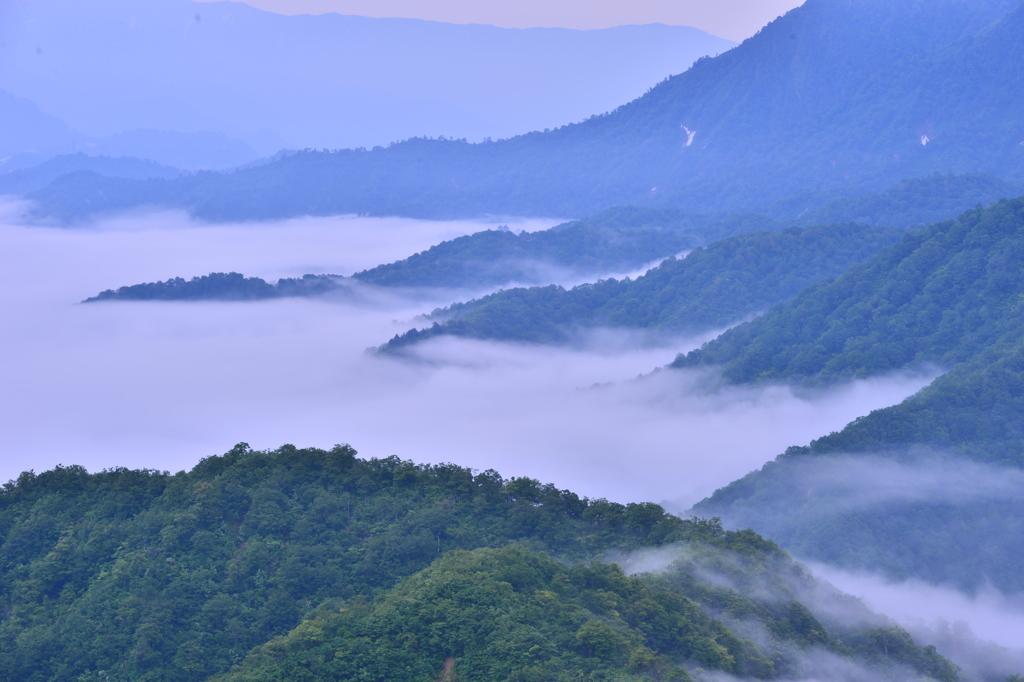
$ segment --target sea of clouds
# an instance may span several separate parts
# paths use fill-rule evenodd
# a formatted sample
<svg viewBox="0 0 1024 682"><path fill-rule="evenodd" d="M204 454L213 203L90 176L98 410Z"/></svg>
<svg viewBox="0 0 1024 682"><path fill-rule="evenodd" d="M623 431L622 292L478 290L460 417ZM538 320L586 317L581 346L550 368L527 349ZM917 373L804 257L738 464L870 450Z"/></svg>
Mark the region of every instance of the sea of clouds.
<svg viewBox="0 0 1024 682"><path fill-rule="evenodd" d="M308 218L253 224L205 225L178 213L135 214L71 228L20 224L22 204L0 204L0 431L3 435L0 481L61 464L81 464L93 471L118 466L178 471L244 440L259 449L288 444L325 447L348 442L366 457L397 456L419 462L448 462L551 482L584 495L621 501L659 501L678 512L793 445L806 443L873 409L898 402L930 381L930 375L896 375L848 384L824 392L796 394L784 386L722 387L712 374L653 370L714 335L655 344L629 333L597 331L580 346L563 349L441 338L422 345L405 359L375 355L366 350L423 321L417 317L453 300L441 291L408 297L394 292L362 290L360 295L250 302L79 302L104 288L229 270L269 279L313 273L347 274L410 255L442 240L496 226L497 222L442 222L360 217ZM1002 646L978 640L957 657L966 667L1009 657L999 670L1021 659L1012 634L1024 627L1024 607L991 589L970 597L947 588L911 583L893 585L879 577L816 566L817 573L946 648L978 636ZM516 230L545 229L559 220L503 221ZM929 490L943 482L933 476L920 481Z"/></svg>
<svg viewBox="0 0 1024 682"><path fill-rule="evenodd" d="M177 471L244 440L256 448L350 444L366 457L396 456L421 462L451 462L514 476L528 475L595 498L666 501L679 511L791 446L833 430L872 409L897 402L929 381L927 376L896 376L851 384L814 396L797 396L786 387L720 388L705 375L664 371L636 380L708 338L678 339L654 347L627 334L597 331L582 348L557 349L442 338L421 346L410 359L383 358L365 351L418 323L417 317L452 299L392 294L242 302L78 302L110 287L232 270L267 279L311 273L346 274L408 256L442 240L495 226L484 222L437 222L390 218L308 218L255 224L208 225L175 213L129 215L72 228L18 225L18 205L7 205L0 215L0 312L4 319L0 398L4 456L0 462L0 481L61 464L81 464L92 470L119 465ZM512 221L512 229L541 229L559 221Z"/></svg>

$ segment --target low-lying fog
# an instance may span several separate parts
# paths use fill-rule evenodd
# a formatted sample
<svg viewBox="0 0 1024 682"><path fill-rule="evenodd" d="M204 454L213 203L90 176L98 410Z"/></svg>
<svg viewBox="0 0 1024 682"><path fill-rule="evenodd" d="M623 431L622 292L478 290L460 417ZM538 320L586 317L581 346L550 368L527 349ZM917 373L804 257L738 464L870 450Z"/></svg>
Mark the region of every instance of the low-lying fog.
<svg viewBox="0 0 1024 682"><path fill-rule="evenodd" d="M595 498L665 501L678 511L793 445L805 443L872 409L897 402L923 385L927 377L893 377L852 384L810 399L781 388L707 390L704 376L663 371L642 381L630 381L703 341L683 338L667 347L647 347L622 334L596 333L584 350L563 350L446 339L422 347L418 362L373 356L363 351L409 328L414 317L450 300L412 301L388 295L372 305L336 299L251 302L110 302L82 305L77 302L104 289L139 282L233 270L270 279L312 272L344 274L409 255L441 240L491 226L481 223L359 218L319 218L247 225L203 225L173 213L112 219L84 229L16 226L10 205L0 227L0 313L4 318L0 424L4 435L0 480L15 478L20 471L76 463L93 470L115 466L181 470L242 440L255 447L352 445L364 456L396 456L421 462L451 462L512 476L528 475ZM557 221L513 223L514 229L540 229Z"/></svg>
<svg viewBox="0 0 1024 682"><path fill-rule="evenodd" d="M982 588L972 595L965 594L953 588L928 584L917 580L893 582L873 573L846 571L822 564L809 563L813 572L842 591L860 598L869 609L886 614L908 630L919 644L935 646L945 656L961 667L967 679L1001 679L1024 670L1024 595L1006 595L990 587Z"/></svg>

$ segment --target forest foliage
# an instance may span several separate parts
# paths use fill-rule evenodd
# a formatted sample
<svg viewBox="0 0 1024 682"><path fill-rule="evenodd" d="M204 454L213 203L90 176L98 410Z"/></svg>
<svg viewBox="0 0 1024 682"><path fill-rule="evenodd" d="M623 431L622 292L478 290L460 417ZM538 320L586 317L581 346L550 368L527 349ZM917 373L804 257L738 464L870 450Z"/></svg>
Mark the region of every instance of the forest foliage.
<svg viewBox="0 0 1024 682"><path fill-rule="evenodd" d="M900 370L936 366L950 370L934 383L902 404L866 415L840 433L829 435L810 445L813 452L870 450L919 443L954 447L986 461L1024 465L1024 436L1017 425L1024 414L1020 353L1024 335L1024 317L1020 315L1024 292L1024 199L1014 199L964 213L960 217L909 234L871 260L852 267L834 281L813 285L796 297L672 362L674 368L716 366L732 382L790 381L807 385L823 385Z"/></svg>
<svg viewBox="0 0 1024 682"><path fill-rule="evenodd" d="M1024 200L1016 199L969 211L956 218L907 234L902 241L830 282L817 284L757 318L732 329L700 349L678 357L672 366L679 368L717 367L727 381L738 383L788 382L814 388L899 371L945 370L930 385L896 405L872 411L838 431L789 449L775 461L722 489L695 507L700 513L721 515L729 523L751 526L803 555L854 568L882 571L895 578L922 578L973 589L986 582L1008 591L1024 590L1024 576L1015 539L1021 536L1024 496L970 495L919 499L911 491L886 502L859 503L815 472L848 453L877 455L926 470L947 467L945 457L964 458L990 467L988 477L998 477L999 467L1024 468L1024 279Z"/></svg>
<svg viewBox="0 0 1024 682"><path fill-rule="evenodd" d="M486 230L442 242L408 258L353 274L352 279L376 286L400 288L460 288L478 290L514 283L547 282L554 278L596 276L637 268L724 235L758 229L778 229L778 223L763 215L733 215L716 218L669 209L615 207L585 219L563 223L546 230L516 234L506 228ZM106 290L86 301L113 300L253 300L293 296L313 296L333 292L349 292L351 283L338 276L307 274L299 278L282 278L275 284L233 273L214 273L188 280L178 277L161 282L137 284Z"/></svg>
<svg viewBox="0 0 1024 682"><path fill-rule="evenodd" d="M683 661L746 678L768 679L808 674L804 658L809 649L859 660L880 679L893 679L910 670L936 680L955 680L958 672L933 649L918 647L904 632L886 625L845 630L846 641L835 637L805 606L791 598L752 600L734 589L703 581L692 562L679 562L662 575L627 576L617 564L593 562L569 567L537 552L512 547L451 552L371 602L356 600L319 609L290 633L256 649L238 668L218 681L257 682L275 680L374 679L415 682L436 680L447 673L456 679L535 681L593 679L640 680L692 680ZM757 644L737 627L743 621L761 626L764 634ZM883 637L891 648L890 659L876 646Z"/></svg>
<svg viewBox="0 0 1024 682"><path fill-rule="evenodd" d="M475 338L538 343L568 343L583 330L596 327L643 329L669 334L696 333L722 328L794 296L810 284L842 273L849 265L865 260L901 238L903 230L847 224L744 233L697 248L679 259L671 257L638 278L609 279L565 289L559 286L508 289L465 303L455 304L432 313L435 325L396 336L381 349L391 352L425 339L444 334Z"/></svg>
<svg viewBox="0 0 1024 682"><path fill-rule="evenodd" d="M409 679L424 679L424 664L437 674L446 655L469 667L483 652L466 633L499 598L509 617L489 620L489 648L515 632L547 640L542 653L507 645L489 665L525 666L524 655L554 673L603 653L611 641L614 657L589 661L584 668L597 670L673 670L697 660L722 670L756 669L768 677L784 673L797 651L817 643L870 664L881 650L875 626L830 634L791 596L781 606L757 597L762 584L794 585L808 578L777 546L749 531L724 531L718 521L680 520L656 505L589 500L528 478L504 479L494 471L478 472L452 465L417 465L397 458L362 460L346 445L328 451L290 447L256 453L242 443L227 454L206 458L191 471L175 474L119 469L90 474L77 465L22 475L0 491L0 679L12 682L44 680L203 680L243 663L240 674L255 674L249 655L299 670L323 653L309 636L318 618L339 647L351 647L351 661L365 661L386 644L395 658L410 662ZM738 587L722 593L690 570L686 589L641 585L607 564L593 563L609 552L679 545L693 548L722 565ZM933 650L915 645L905 633L893 629L890 636L905 642L897 661L941 681L955 679L955 670ZM774 645L754 644L727 619L731 608L748 611L772 629ZM365 639L389 618L406 633ZM539 588L550 588L552 611L537 612ZM377 676L368 664L365 680L395 680L396 671ZM419 619L402 616L416 599L422 600ZM485 547L509 548L506 554L471 553ZM336 679L314 671L294 679ZM520 574L519 593L506 579ZM421 658L418 647L440 644Z"/></svg>
<svg viewBox="0 0 1024 682"><path fill-rule="evenodd" d="M905 227L918 226L942 221L979 205L1024 194L1024 185L1009 183L987 173L940 174L936 172L925 177L904 179L883 191L828 199L818 193L805 197L799 195L772 207L771 214L777 213L799 215L798 219L802 224L850 221L869 224L901 226Z"/></svg>

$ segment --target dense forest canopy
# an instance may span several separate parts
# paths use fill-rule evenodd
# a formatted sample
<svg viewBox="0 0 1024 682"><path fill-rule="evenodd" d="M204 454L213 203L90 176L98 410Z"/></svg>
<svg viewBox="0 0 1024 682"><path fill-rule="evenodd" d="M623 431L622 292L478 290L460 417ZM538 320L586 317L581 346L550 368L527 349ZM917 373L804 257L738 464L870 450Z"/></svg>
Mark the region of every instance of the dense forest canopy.
<svg viewBox="0 0 1024 682"><path fill-rule="evenodd" d="M779 460L715 493L696 509L767 533L803 555L850 566L884 570L897 577L921 577L973 589L987 580L1005 590L1024 589L1015 538L1020 537L1024 500L1020 495L983 495L955 500L903 498L867 506L843 505L844 492L825 479L849 464L843 458L819 460L849 453L876 454L926 470L965 459L992 467L1024 468L1024 350L1024 324L1019 311L1024 290L1024 200L1016 199L977 209L907 236L869 261L852 267L833 282L819 284L673 362L676 368L718 367L727 380L739 383L782 381L818 386L931 364L948 370L927 387L901 403L860 417L842 430L790 449ZM967 547L975 547L971 561L962 560ZM815 491L813 495L794 495L794 489ZM999 468L984 475L998 478Z"/></svg>
<svg viewBox="0 0 1024 682"><path fill-rule="evenodd" d="M679 563L662 576L627 577L615 563L566 566L538 553L515 548L451 552L372 602L358 601L320 610L287 635L256 649L235 672L218 679L238 681L344 679L433 680L446 672L461 679L542 681L579 679L690 680L692 675L678 661L691 660L708 669L761 679L819 674L807 660L807 651L830 652L836 660L857 659L879 679L897 679L906 674L940 680L957 680L957 670L930 648L918 648L906 634L893 627L841 628L847 640L840 640L802 604L789 598L750 600L736 590L694 578L711 561ZM758 623L768 635L758 644L729 630L745 620ZM745 557L747 571L761 557Z"/></svg>
<svg viewBox="0 0 1024 682"><path fill-rule="evenodd" d="M351 293L358 286L493 290L514 283L545 284L565 275L599 277L662 262L644 275L580 285L509 289L433 312L434 326L393 338L386 352L438 335L537 343L569 343L589 328L618 327L669 335L736 326L670 364L671 371L703 371L735 386L781 384L809 394L853 381L913 372L942 373L921 392L786 452L695 506L696 516L682 520L655 504L590 499L539 481L445 464L359 458L353 448L253 450L243 443L184 472L115 469L92 473L77 465L24 474L0 487L0 682L228 682L362 680L366 682L787 679L969 680L940 652L812 577L787 552L839 566L960 587L1024 591L1019 541L1024 533L1024 429L1024 197L1024 145L1024 5L1017 0L808 0L730 52L703 60L613 111L558 128L497 141L415 138L372 149L305 150L225 172L187 173L146 161L68 155L0 177L0 191L29 198L33 219L72 222L139 206L181 209L209 221L271 220L303 215L394 215L438 219L503 215L590 216L531 234L489 229L344 278L317 274L271 282L233 272L128 285L86 300L253 300ZM632 574L624 568L637 556L660 556L657 571Z"/></svg>
<svg viewBox="0 0 1024 682"><path fill-rule="evenodd" d="M528 478L504 479L495 471L478 472L452 465L417 465L397 458L362 460L346 445L328 451L290 447L256 453L242 443L225 455L206 458L191 471L174 474L120 469L91 474L76 466L22 475L0 491L0 679L20 682L40 680L204 680L241 662L233 679L335 679L359 668L367 680L436 679L447 656L458 669L517 673L521 679L539 679L582 668L601 680L606 672L628 672L638 679L686 678L688 664L768 678L791 674L807 652L816 648L898 678L906 669L943 682L957 679L956 669L931 648L917 646L906 633L868 613L854 626L825 609L814 615L798 599L816 589L813 581L774 544L748 531L724 531L716 520L680 520L655 505L589 500ZM674 571L657 578L627 578L619 568L597 561L608 552L654 547L689 547ZM741 625L752 618L771 634L755 643ZM518 646L517 636L544 643L541 650ZM712 571L728 577L728 586L707 580Z"/></svg>
<svg viewBox="0 0 1024 682"><path fill-rule="evenodd" d="M697 248L681 259L670 258L636 279L608 279L567 289L557 286L505 290L465 303L454 304L431 315L441 321L422 330L413 330L394 338L381 349L392 352L416 342L444 334L475 338L538 343L564 343L572 341L581 330L598 327L645 329L664 334L699 333L726 326L793 296L813 282L838 275L851 264L864 260L901 237L903 230L846 224L746 233Z"/></svg>
<svg viewBox="0 0 1024 682"><path fill-rule="evenodd" d="M910 227L942 221L979 205L987 205L992 201L1024 195L1024 185L1008 183L986 173L940 174L936 172L926 177L905 179L881 192L872 192L860 195L831 198L817 191L806 196L797 195L770 208L769 214L783 216L794 215L801 224L820 224L848 221L869 224Z"/></svg>
<svg viewBox="0 0 1024 682"><path fill-rule="evenodd" d="M552 278L596 276L635 269L723 235L755 229L777 229L779 224L763 215L734 215L716 218L669 209L655 209L640 207L616 207L584 219L563 223L546 230L516 234L506 228L490 229L445 241L411 257L352 274L354 280L376 286L397 288L486 289L510 283L550 282ZM293 296L312 296L333 292L351 292L353 283L337 276L308 274L300 278L282 278L275 284L234 273L212 273L188 280L178 277L165 281L124 286L105 291L86 300L253 300Z"/></svg>
<svg viewBox="0 0 1024 682"><path fill-rule="evenodd" d="M912 232L868 262L853 266L834 281L811 286L794 299L778 305L756 319L732 329L700 349L678 357L673 367L722 366L724 377L735 382L790 380L806 384L823 384L931 363L951 369L960 363L992 361L991 352L1012 350L1024 331L1021 318L1016 312L1024 287L1019 275L1024 264L1024 199L1014 199L964 213L958 219L935 224L922 231Z"/></svg>

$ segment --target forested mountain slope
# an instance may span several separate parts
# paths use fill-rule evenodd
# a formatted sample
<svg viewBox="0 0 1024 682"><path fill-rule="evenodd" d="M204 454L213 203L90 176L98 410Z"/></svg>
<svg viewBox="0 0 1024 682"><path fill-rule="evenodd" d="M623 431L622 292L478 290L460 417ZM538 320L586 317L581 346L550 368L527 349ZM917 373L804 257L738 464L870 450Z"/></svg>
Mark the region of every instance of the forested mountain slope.
<svg viewBox="0 0 1024 682"><path fill-rule="evenodd" d="M737 382L791 380L806 384L823 384L930 363L949 368L979 356L985 349L1017 341L1024 330L1024 321L1017 312L1024 286L1020 273L1024 264L1024 197L963 213L957 220L937 223L921 231L907 233L902 240L863 264L853 266L834 281L811 286L793 300L774 307L765 314L726 333L697 350L676 359L674 367L722 366L725 378Z"/></svg>
<svg viewBox="0 0 1024 682"><path fill-rule="evenodd" d="M452 552L371 603L359 601L317 611L290 634L258 648L236 671L218 680L385 679L396 682L444 678L491 680L572 680L583 674L591 679L654 680L692 680L682 661L692 661L704 668L748 678L798 677L820 674L837 663L857 661L877 679L956 679L956 669L930 649L921 649L896 628L843 627L832 631L796 600L790 585L755 600L741 595L743 591L701 580L701 568L714 574L731 558L740 566L730 577L750 580L768 556L757 551L728 557L712 550L696 561L681 561L662 576L627 577L617 565L594 563L570 568L536 552L509 548ZM744 620L759 625L767 635L757 644L730 630ZM826 665L811 661L810 652L831 659ZM784 568L785 578L808 585Z"/></svg>
<svg viewBox="0 0 1024 682"><path fill-rule="evenodd" d="M362 213L446 217L486 214L585 215L619 203L669 205L690 210L735 210L767 205L808 190L879 190L904 178L939 172L989 172L1006 181L1024 182L1024 123L1015 113L1024 108L1024 8L1008 0L940 0L926 4L911 0L809 0L737 47L658 84L644 96L609 113L551 131L477 144L449 139L413 139L374 150L308 151L267 165L222 175L204 174L172 181L126 182L85 175L70 177L32 195L43 214L71 219L99 211L148 204L184 207L207 219L271 218L300 214Z"/></svg>
<svg viewBox="0 0 1024 682"><path fill-rule="evenodd" d="M996 484L1024 468L1024 318L1021 314L1024 285L1024 200L1015 198L911 234L870 261L853 267L833 282L819 284L677 360L673 367L719 367L727 380L740 383L780 381L816 386L930 364L950 371L899 405L875 411L805 447L794 447L776 462L721 490L697 507L703 513L721 514L731 522L753 526L802 554L843 564L974 587L987 580L1004 589L1024 590L1018 543L1024 511L1024 497L1016 487L1002 488ZM914 471L962 471L964 485L930 496L915 496L920 477ZM881 482L888 467L898 464L908 479L906 485L864 502L862 493ZM865 468L869 456L880 455L891 463ZM853 459L838 456L858 452Z"/></svg>
<svg viewBox="0 0 1024 682"><path fill-rule="evenodd" d="M599 327L645 329L667 334L698 333L727 326L795 295L815 281L836 276L852 264L869 258L901 237L903 230L846 224L741 234L694 250L681 259L671 258L634 280L608 279L567 289L557 286L505 290L467 303L457 303L431 315L441 321L423 330L412 330L391 340L382 350L394 351L415 342L445 334L475 338L538 343L565 343L574 339L582 330Z"/></svg>
<svg viewBox="0 0 1024 682"><path fill-rule="evenodd" d="M932 649L918 647L906 633L861 610L852 626L842 627L843 597L829 597L775 545L750 532L725 532L717 522L674 518L652 503L623 505L585 498L527 478L505 480L494 471L478 473L452 465L418 465L397 459L359 460L347 445L327 451L290 447L255 453L242 443L224 456L206 458L189 473L113 470L90 475L78 466L24 474L0 490L0 680L204 680L242 661L236 679L345 680L356 666L367 680L436 679L449 655L457 670L519 670L520 679L544 679L570 669L629 672L637 679L663 679L673 669L681 680L692 665L768 678L790 675L817 649L875 671L876 678L956 680L956 670ZM656 546L685 560L661 579L626 579L618 568L591 561L614 549L622 552ZM516 546L502 551L448 552Z"/></svg>
<svg viewBox="0 0 1024 682"><path fill-rule="evenodd" d="M352 275L356 279L373 285L393 287L482 288L515 283L548 283L555 275L599 276L612 272L628 271L707 242L722 234L775 227L775 222L765 216L735 216L717 219L672 209L658 209L639 207L615 207L586 218L561 224L547 230L517 234L504 230L489 230L443 242L403 260L378 266Z"/></svg>

